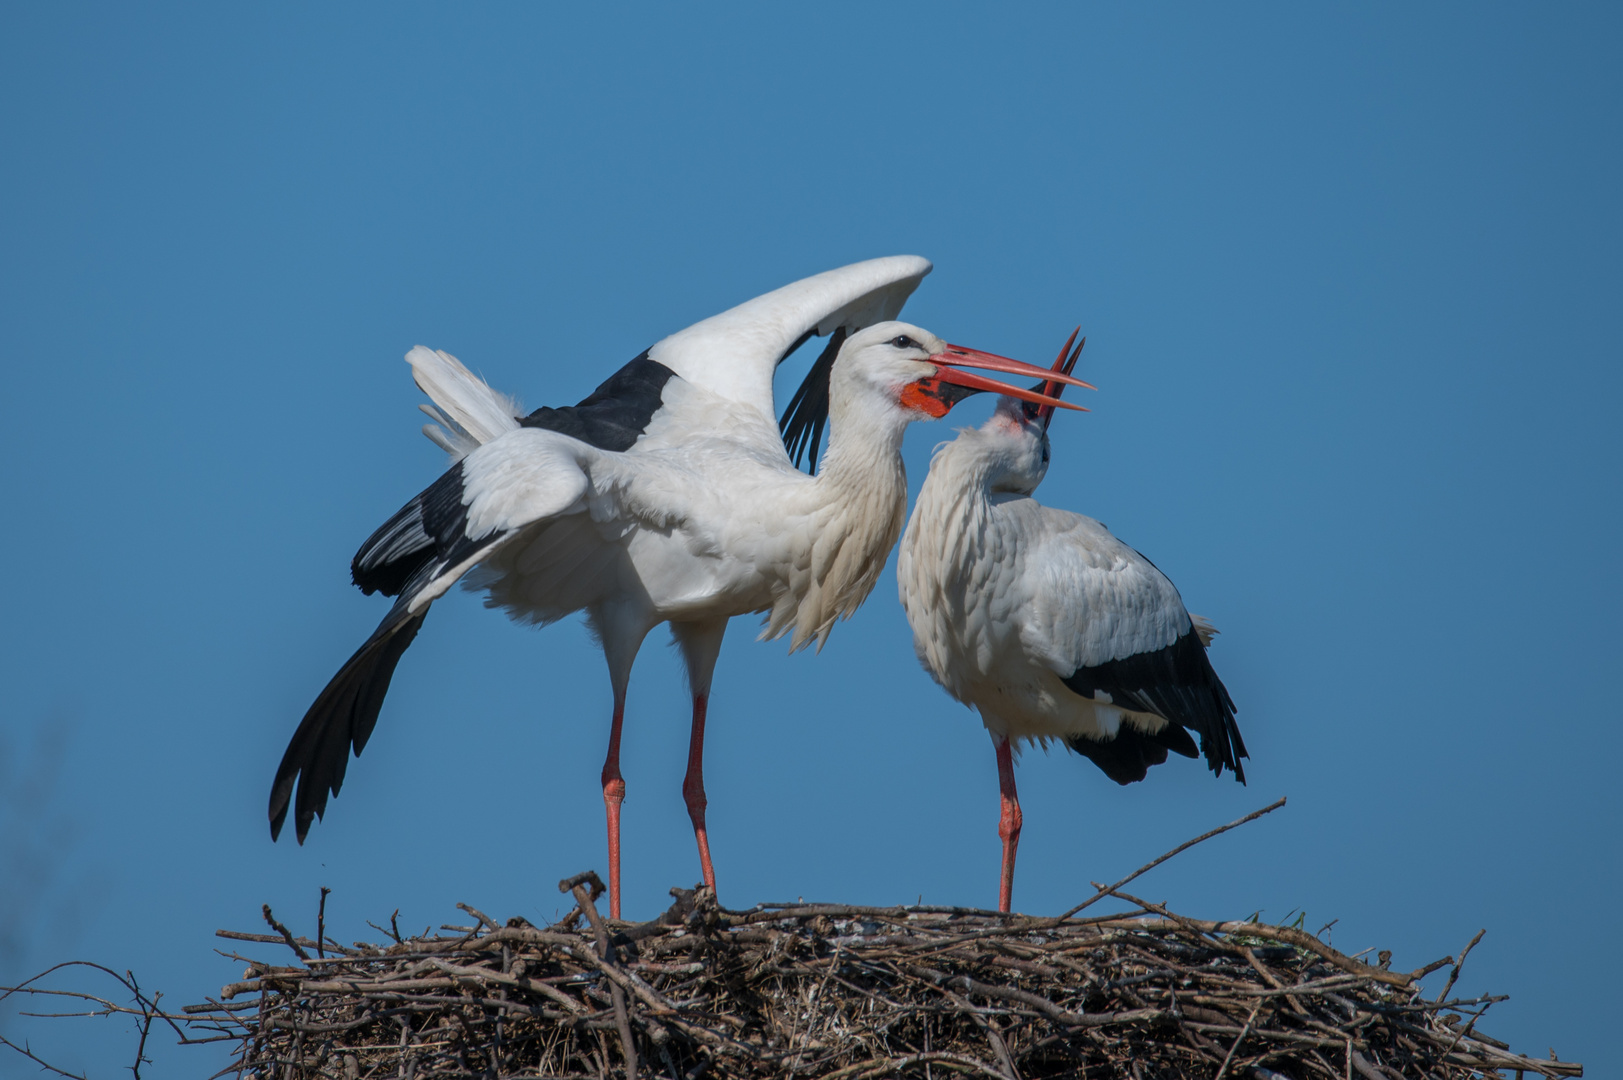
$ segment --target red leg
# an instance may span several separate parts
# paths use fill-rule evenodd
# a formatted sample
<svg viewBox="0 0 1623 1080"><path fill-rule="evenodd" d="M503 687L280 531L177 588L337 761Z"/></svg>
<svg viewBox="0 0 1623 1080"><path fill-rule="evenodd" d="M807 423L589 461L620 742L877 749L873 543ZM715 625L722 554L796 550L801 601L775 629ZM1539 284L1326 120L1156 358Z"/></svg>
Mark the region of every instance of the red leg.
<svg viewBox="0 0 1623 1080"><path fill-rule="evenodd" d="M608 750L601 777L607 820L609 859L610 916L617 920L621 918L620 846L620 812L625 793L625 784L619 769L619 758L624 706L623 697L617 697L614 706Z"/></svg>
<svg viewBox="0 0 1623 1080"><path fill-rule="evenodd" d="M1001 812L998 832L1003 842L999 911L1006 913L1011 912L1013 879L1016 854L1023 821L1016 790L1010 743L1007 738L995 737L1000 789Z"/></svg>
<svg viewBox="0 0 1623 1080"><path fill-rule="evenodd" d="M702 767L704 732L707 707L707 694L696 694L694 698L690 747L687 770L683 785L683 794L693 826L698 847L704 884L714 891L717 886L709 848L705 817L707 802L703 784Z"/></svg>

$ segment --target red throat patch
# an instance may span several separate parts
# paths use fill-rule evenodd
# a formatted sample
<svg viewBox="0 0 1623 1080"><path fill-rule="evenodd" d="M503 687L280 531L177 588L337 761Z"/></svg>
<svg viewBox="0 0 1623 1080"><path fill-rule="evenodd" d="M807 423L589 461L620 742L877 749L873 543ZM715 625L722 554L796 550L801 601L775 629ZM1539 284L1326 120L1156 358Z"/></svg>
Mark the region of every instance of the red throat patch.
<svg viewBox="0 0 1623 1080"><path fill-rule="evenodd" d="M904 408L916 410L936 419L944 417L951 409L955 402L947 398L943 384L935 376L904 385L898 400Z"/></svg>

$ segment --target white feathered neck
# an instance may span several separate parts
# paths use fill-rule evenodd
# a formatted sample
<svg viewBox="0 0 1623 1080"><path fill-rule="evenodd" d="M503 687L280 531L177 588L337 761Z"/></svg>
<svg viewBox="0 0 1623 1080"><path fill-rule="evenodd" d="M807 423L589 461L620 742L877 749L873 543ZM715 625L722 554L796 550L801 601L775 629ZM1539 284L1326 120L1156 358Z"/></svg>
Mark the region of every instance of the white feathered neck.
<svg viewBox="0 0 1623 1080"><path fill-rule="evenodd" d="M773 639L791 633L791 652L815 643L820 650L837 620L850 617L870 594L905 524L907 480L900 449L907 424L917 418L892 401L862 396L836 366L830 389L830 444L815 477L804 482L794 555L785 564L787 572L767 616L762 639Z"/></svg>
<svg viewBox="0 0 1623 1080"><path fill-rule="evenodd" d="M1013 562L1021 538L1009 533L995 507L999 502L1028 498L1046 474L1042 437L1018 418L1019 403L1006 398L983 427L959 429L956 439L937 446L901 544L897 566L900 596L914 626L915 647L927 669L958 700L967 701L965 686L956 679L963 670L952 663L953 649L968 647L960 641L956 646L947 639L966 623L968 598L950 568L974 567L988 573ZM979 579L970 588L986 588L990 583ZM917 614L929 614L922 624Z"/></svg>

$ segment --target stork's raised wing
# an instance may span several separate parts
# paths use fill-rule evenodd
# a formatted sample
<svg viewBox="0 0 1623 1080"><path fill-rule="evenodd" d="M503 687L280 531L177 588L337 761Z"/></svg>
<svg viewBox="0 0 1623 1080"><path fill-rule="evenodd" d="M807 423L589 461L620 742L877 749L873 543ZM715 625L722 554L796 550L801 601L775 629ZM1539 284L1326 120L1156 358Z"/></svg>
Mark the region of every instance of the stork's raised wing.
<svg viewBox="0 0 1623 1080"><path fill-rule="evenodd" d="M1122 784L1144 778L1145 766L1165 761L1167 749L1193 757L1193 744L1173 725L1198 733L1203 754L1214 773L1230 767L1242 781L1245 748L1234 720L1235 706L1208 659L1202 640L1175 587L1153 564L1090 518L1030 504L1043 523L1028 534L1037 538L1023 554L1030 599L1022 609L1021 639L1029 654L1042 657L1072 691L1085 698L1135 712L1154 714L1172 723L1158 734L1135 733L1124 724L1116 739L1095 744L1081 738L1071 743Z"/></svg>
<svg viewBox="0 0 1623 1080"><path fill-rule="evenodd" d="M704 320L656 343L646 354L649 359L667 367L691 383L726 398L753 405L769 417L775 416L772 383L775 367L811 336L826 336L843 327L848 332L897 317L909 297L933 265L919 256L892 256L855 263L794 282Z"/></svg>
<svg viewBox="0 0 1623 1080"><path fill-rule="evenodd" d="M444 427L426 426L424 434L456 456L517 424L563 433L602 450L631 450L664 406L665 382L674 375L703 390L753 407L769 420L775 416L772 386L775 367L814 335L832 338L790 407L799 418L800 444L810 443L814 460L827 410L827 379L834 357L847 333L896 317L932 265L918 256L891 256L853 264L806 278L751 300L662 339L606 379L593 393L573 406L545 407L510 423L498 414L511 400L494 393L451 356L419 347L407 355L419 386L435 401L423 409Z"/></svg>

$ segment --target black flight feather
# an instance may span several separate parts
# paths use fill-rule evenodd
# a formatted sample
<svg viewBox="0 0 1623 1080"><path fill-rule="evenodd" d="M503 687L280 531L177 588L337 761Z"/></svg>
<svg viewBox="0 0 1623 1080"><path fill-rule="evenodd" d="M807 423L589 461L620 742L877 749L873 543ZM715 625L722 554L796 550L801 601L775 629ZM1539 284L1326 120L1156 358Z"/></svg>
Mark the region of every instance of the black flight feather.
<svg viewBox="0 0 1623 1080"><path fill-rule="evenodd" d="M780 430L787 452L796 467L800 467L803 456L808 457L807 471L815 476L823 432L829 413L829 386L832 366L849 332L843 325L833 331L826 346L791 399L780 421Z"/></svg>
<svg viewBox="0 0 1623 1080"><path fill-rule="evenodd" d="M307 712L289 744L276 773L269 803L270 828L273 841L278 837L294 794L295 780L298 788L294 815L297 840L302 844L314 819L324 814L329 795L337 795L342 785L351 748L358 757L372 732L397 663L420 629L427 611L405 616L399 605L391 615L331 680Z"/></svg>
<svg viewBox="0 0 1623 1080"><path fill-rule="evenodd" d="M399 596L410 580L460 539L466 522L463 464L458 462L375 531L362 545L352 560L351 570L354 583L367 595L378 592L386 596Z"/></svg>
<svg viewBox="0 0 1623 1080"><path fill-rule="evenodd" d="M816 327L812 327L802 334L783 352L775 363L774 368L782 364L788 357L794 353L809 340L816 335Z"/></svg>
<svg viewBox="0 0 1623 1080"><path fill-rule="evenodd" d="M1182 728L1200 735L1200 748L1211 770L1219 776L1226 766L1244 784L1241 759L1248 756L1235 720L1235 704L1217 675L1192 625L1173 644L1161 649L1079 669L1063 680L1070 689L1092 701L1101 690L1115 705L1133 711L1153 714L1169 721L1167 728L1153 736L1136 732L1125 721L1113 739L1097 740L1080 737L1069 742L1120 784L1143 779L1148 766L1165 762L1167 750L1194 757L1194 745Z"/></svg>
<svg viewBox="0 0 1623 1080"><path fill-rule="evenodd" d="M328 799L340 791L351 750L358 758L372 733L397 664L423 623L427 608L412 615L408 609L413 598L450 569L484 557L520 529L469 537L462 463L457 463L392 517L364 543L351 564L355 583L365 591L398 596L396 603L373 634L328 683L307 712L290 742L276 773L268 806L273 841L279 834L292 804L297 838L302 844L313 821L324 814Z"/></svg>

